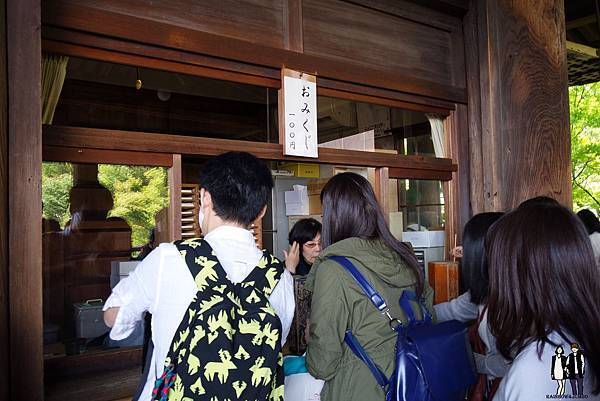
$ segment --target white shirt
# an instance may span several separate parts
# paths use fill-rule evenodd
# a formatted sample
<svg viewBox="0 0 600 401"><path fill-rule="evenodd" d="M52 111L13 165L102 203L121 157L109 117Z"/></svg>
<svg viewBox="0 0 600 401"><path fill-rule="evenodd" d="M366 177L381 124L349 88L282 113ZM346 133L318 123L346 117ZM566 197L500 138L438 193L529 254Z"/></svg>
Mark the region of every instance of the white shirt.
<svg viewBox="0 0 600 401"><path fill-rule="evenodd" d="M194 280L184 260L175 246L169 243L163 243L146 257L129 276L121 281L113 290L105 305L104 310L113 307L121 307L109 336L116 340L124 339L130 335L147 310L152 314L152 337L154 348L149 374L140 400L151 400L151 394L155 381L163 372L164 362L176 331L197 290ZM259 262L263 254L256 246L253 235L247 230L230 226L220 226L203 237L212 248L231 282L236 283L243 281ZM285 342L293 319L295 307L293 281L291 274L286 269L279 282L268 299L282 323L282 346Z"/></svg>
<svg viewBox="0 0 600 401"><path fill-rule="evenodd" d="M509 369L510 363L496 350L496 342L490 331L487 319L488 315L486 310L478 328L478 333L486 349L485 355L475 354L475 360L478 373L487 374L489 379L503 377ZM472 320L476 320L483 309L483 305L477 305L471 301L470 292L467 292L456 298L448 302L441 303L434 306L438 321L457 320L463 322L467 322Z"/></svg>
<svg viewBox="0 0 600 401"><path fill-rule="evenodd" d="M556 347L549 344L544 345L541 359L538 355L538 349L539 343L535 342L525 347L515 358L507 374L502 380L493 401L546 401L557 392L557 382L551 378L552 356L555 355ZM584 395L587 395L586 401L600 400L600 395L593 396L592 391L592 377L591 372L585 372L583 390ZM575 341L567 341L554 332L547 337L553 342L561 346L566 352L570 353L570 343ZM570 389L567 389L566 394L570 394Z"/></svg>

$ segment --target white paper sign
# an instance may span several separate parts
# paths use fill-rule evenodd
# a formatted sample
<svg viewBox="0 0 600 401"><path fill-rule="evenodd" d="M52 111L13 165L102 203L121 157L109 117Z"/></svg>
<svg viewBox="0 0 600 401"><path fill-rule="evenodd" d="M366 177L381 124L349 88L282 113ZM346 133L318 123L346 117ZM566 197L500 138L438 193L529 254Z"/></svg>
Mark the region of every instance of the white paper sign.
<svg viewBox="0 0 600 401"><path fill-rule="evenodd" d="M317 89L316 83L301 79L288 76L285 76L283 85L284 91L284 144L284 154L298 156L317 158L318 154L317 127Z"/></svg>

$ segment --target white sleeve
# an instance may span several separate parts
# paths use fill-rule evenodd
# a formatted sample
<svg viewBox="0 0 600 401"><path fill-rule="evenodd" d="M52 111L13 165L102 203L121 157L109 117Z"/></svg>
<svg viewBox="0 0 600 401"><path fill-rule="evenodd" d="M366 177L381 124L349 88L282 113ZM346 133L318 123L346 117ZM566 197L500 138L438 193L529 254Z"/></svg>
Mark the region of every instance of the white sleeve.
<svg viewBox="0 0 600 401"><path fill-rule="evenodd" d="M505 376L508 371L510 367L510 361L506 360L501 354L497 353L489 353L485 355L474 353L475 360L478 373L485 374L492 377L497 378L501 378Z"/></svg>
<svg viewBox="0 0 600 401"><path fill-rule="evenodd" d="M152 312L157 295L157 287L160 274L162 270L164 255L164 249L161 245L150 253L144 259L129 276L118 283L113 290L111 295L107 300L103 308L104 311L113 307L118 307L119 309L114 325L110 332L110 337L115 340L120 340L128 337L136 327L137 323L143 319L144 312L148 311Z"/></svg>
<svg viewBox="0 0 600 401"><path fill-rule="evenodd" d="M466 322L472 320L477 319L479 311L478 306L471 302L470 292L467 292L448 302L441 303L434 306L438 321L459 320L457 321Z"/></svg>
<svg viewBox="0 0 600 401"><path fill-rule="evenodd" d="M279 281L269 298L271 305L280 319L282 327L282 334L281 341L283 346L285 343L290 330L295 311L294 286L293 276L285 269Z"/></svg>

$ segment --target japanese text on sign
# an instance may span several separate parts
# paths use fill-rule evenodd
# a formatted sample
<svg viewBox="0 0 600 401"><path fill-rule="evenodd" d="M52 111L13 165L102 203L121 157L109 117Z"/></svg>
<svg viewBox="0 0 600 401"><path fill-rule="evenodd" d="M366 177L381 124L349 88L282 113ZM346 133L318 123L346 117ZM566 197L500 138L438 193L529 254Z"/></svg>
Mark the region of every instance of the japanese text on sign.
<svg viewBox="0 0 600 401"><path fill-rule="evenodd" d="M317 97L316 88L316 83L304 79L284 76L284 113L285 135L285 149L284 154L289 155L318 158L317 123L317 110L316 105Z"/></svg>

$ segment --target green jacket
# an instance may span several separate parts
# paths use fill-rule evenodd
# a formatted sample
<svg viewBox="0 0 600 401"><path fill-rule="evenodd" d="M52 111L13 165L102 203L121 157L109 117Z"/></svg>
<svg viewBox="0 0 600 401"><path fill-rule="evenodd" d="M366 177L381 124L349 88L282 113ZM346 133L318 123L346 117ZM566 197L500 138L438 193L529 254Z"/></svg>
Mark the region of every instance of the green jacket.
<svg viewBox="0 0 600 401"><path fill-rule="evenodd" d="M398 301L404 289L415 289L415 279L412 272L396 253L379 240L365 240L358 238L348 238L326 248L315 262L306 283L308 289L313 292L310 320L310 335L306 359L308 371L315 377L326 381L320 397L324 401L369 401L384 400L384 394L366 365L357 358L343 342L346 330L350 328L368 354L388 376L392 373L394 366L395 333L390 329L387 317L380 314L347 272L337 263L327 258L334 255L339 255L348 257L384 298L391 311L392 316L405 321L405 316L400 310ZM433 289L425 282L425 294L429 310L434 314L432 306Z"/></svg>

